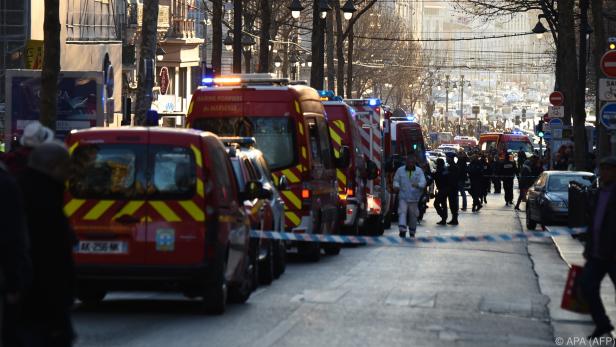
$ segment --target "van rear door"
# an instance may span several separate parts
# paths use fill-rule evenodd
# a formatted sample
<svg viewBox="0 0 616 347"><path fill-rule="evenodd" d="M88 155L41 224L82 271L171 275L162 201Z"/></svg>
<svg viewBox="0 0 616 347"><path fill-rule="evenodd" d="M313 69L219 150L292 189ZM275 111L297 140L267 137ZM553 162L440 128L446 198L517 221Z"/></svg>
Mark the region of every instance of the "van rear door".
<svg viewBox="0 0 616 347"><path fill-rule="evenodd" d="M201 137L190 134L165 133L152 133L147 152L147 183L149 218L147 229L147 240L145 252L145 258L148 265L195 265L203 262L205 249L205 210L203 166L204 162L202 152Z"/></svg>
<svg viewBox="0 0 616 347"><path fill-rule="evenodd" d="M74 172L69 181L65 204L65 212L70 219L79 241L75 249L75 260L80 265L96 264L141 265L145 259L145 243L147 224L147 208L145 198L145 169L148 132L143 130L114 132L107 131L78 133L69 139L69 145Z"/></svg>

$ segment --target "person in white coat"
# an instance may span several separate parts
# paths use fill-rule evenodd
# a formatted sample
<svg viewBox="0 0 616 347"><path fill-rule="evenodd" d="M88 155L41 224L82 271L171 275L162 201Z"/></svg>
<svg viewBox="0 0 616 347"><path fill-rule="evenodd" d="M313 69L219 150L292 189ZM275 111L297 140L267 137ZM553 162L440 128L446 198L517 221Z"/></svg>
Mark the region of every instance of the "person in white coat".
<svg viewBox="0 0 616 347"><path fill-rule="evenodd" d="M399 231L399 235L404 238L408 229L409 237L414 237L416 232L417 218L419 214L418 203L426 186L426 182L423 170L417 166L417 161L416 156L411 154L406 157L406 165L398 168L394 176L393 185L394 191L398 193L399 205L398 203Z"/></svg>

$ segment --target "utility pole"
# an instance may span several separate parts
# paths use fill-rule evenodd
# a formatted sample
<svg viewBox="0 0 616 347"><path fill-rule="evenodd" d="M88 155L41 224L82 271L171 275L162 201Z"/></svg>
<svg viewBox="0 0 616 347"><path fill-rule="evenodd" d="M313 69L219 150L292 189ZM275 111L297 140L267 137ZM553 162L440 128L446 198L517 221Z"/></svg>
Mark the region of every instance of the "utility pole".
<svg viewBox="0 0 616 347"><path fill-rule="evenodd" d="M450 84L449 83L450 79L450 75L446 75L445 90L446 88L446 105L444 118L445 128L447 128L448 124L448 114L449 108L448 110L449 103L449 99L448 97Z"/></svg>
<svg viewBox="0 0 616 347"><path fill-rule="evenodd" d="M585 107L586 85L587 45L588 37L590 29L588 22L588 18L589 0L580 0L579 6L580 6L579 44L578 64L578 77L575 106L574 107L575 111L573 115L573 130L575 142L575 165L577 170L584 169L586 158L586 154L588 151L586 137L585 122L586 114Z"/></svg>
<svg viewBox="0 0 616 347"><path fill-rule="evenodd" d="M461 82L460 80L461 85L461 89L460 106L460 117L459 122L461 125L463 117L464 113L463 105L464 97L464 75L461 75ZM458 130L458 135L460 135L459 131Z"/></svg>

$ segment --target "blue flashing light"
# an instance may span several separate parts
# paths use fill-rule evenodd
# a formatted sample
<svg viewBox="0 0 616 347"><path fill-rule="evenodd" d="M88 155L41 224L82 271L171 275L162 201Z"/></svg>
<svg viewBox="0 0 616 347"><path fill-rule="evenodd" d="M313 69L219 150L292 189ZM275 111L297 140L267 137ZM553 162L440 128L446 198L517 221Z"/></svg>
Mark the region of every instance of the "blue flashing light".
<svg viewBox="0 0 616 347"><path fill-rule="evenodd" d="M369 98L369 102L368 100L370 106L377 106L381 105L381 100L377 98L371 98L370 100Z"/></svg>
<svg viewBox="0 0 616 347"><path fill-rule="evenodd" d="M408 121L410 121L415 122L416 120L416 119L415 115L411 114L408 114L406 117Z"/></svg>
<svg viewBox="0 0 616 347"><path fill-rule="evenodd" d="M212 85L214 82L214 78L210 77L203 77L201 83L202 81L202 85Z"/></svg>
<svg viewBox="0 0 616 347"><path fill-rule="evenodd" d="M319 95L322 97L326 97L330 99L335 97L335 95L333 91L331 90L319 90Z"/></svg>

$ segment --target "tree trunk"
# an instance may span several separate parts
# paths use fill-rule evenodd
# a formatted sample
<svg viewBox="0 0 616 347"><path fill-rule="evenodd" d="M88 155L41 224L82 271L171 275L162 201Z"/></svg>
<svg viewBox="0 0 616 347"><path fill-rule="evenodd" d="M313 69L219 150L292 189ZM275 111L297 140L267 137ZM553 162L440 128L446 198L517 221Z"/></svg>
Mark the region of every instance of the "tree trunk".
<svg viewBox="0 0 616 347"><path fill-rule="evenodd" d="M570 125L574 111L575 101L575 91L577 80L577 55L575 49L577 47L576 43L574 25L574 0L558 0L559 18L559 28L558 32L559 44L557 53L560 59L561 77L562 84L561 89L564 95L565 100L564 104L565 116L563 120L564 124Z"/></svg>
<svg viewBox="0 0 616 347"><path fill-rule="evenodd" d="M579 52L578 57L579 61L578 70L578 79L575 104L575 112L573 116L573 126L575 153L575 166L577 170L584 170L586 166L587 156L587 143L585 125L586 114L585 110L586 80L587 50L586 28L588 27L588 14L589 0L580 0L579 4L580 8L579 43Z"/></svg>
<svg viewBox="0 0 616 347"><path fill-rule="evenodd" d="M44 22L44 57L41 76L41 84L40 109L41 111L40 120L42 124L54 130L56 129L57 106L57 83L60 70L60 32L59 9L59 0L44 0L45 13Z"/></svg>
<svg viewBox="0 0 616 347"><path fill-rule="evenodd" d="M603 0L592 0L592 13L594 32L594 57L595 73L596 79L595 81L596 89L594 90L598 91L598 86L599 78L604 77L600 67L600 61L602 56L606 50L606 30L603 17L604 8L603 7ZM598 151L598 159L609 156L611 151L609 134L607 130L602 124L599 119L599 112L604 103L599 100L599 93L597 92L595 97L596 99L596 125L598 133L598 141L597 145ZM612 155L616 155L616 153L612 153Z"/></svg>
<svg viewBox="0 0 616 347"><path fill-rule="evenodd" d="M150 109L152 102L152 93L155 71L150 70L151 76L147 76L146 61L150 61L153 69L157 43L157 29L159 0L148 0L144 1L142 22L141 29L141 36L138 85L136 98L135 115L135 125L145 125L145 118L146 112Z"/></svg>
<svg viewBox="0 0 616 347"><path fill-rule="evenodd" d="M211 61L212 67L216 75L220 75L222 70L222 60L223 38L222 23L223 15L222 0L212 0L212 5L213 9L212 16L212 52Z"/></svg>
<svg viewBox="0 0 616 347"><path fill-rule="evenodd" d="M334 1L334 9L336 17L336 30L337 34L336 41L336 55L337 59L336 78L336 82L337 86L336 93L337 95L344 96L344 76L345 74L344 69L345 65L344 48L344 40L343 33L342 18L340 8L340 4L338 1Z"/></svg>
<svg viewBox="0 0 616 347"><path fill-rule="evenodd" d="M353 81L353 57L354 41L353 43L354 37L353 29L354 28L350 27L348 37L348 48L347 57L348 61L347 66L347 77L346 84L347 82L346 91L347 99L352 99Z"/></svg>
<svg viewBox="0 0 616 347"><path fill-rule="evenodd" d="M320 14L318 6L318 0L314 0L313 5L313 24L311 48L312 54L312 62L310 82L310 86L316 89L323 89L324 70L324 44L323 40L324 32L324 20L320 18Z"/></svg>
<svg viewBox="0 0 616 347"><path fill-rule="evenodd" d="M243 5L241 0L234 0L234 10L233 33L233 73L240 74L242 70L242 11Z"/></svg>
<svg viewBox="0 0 616 347"><path fill-rule="evenodd" d="M330 14L326 20L326 33L327 55L327 89L333 91L335 87L335 74L334 51L334 15ZM339 2L336 0L332 2Z"/></svg>
<svg viewBox="0 0 616 347"><path fill-rule="evenodd" d="M271 11L270 0L260 0L261 8L261 22L260 35L259 58L259 67L258 72L263 73L269 73L269 61L270 53L269 46L272 14Z"/></svg>

